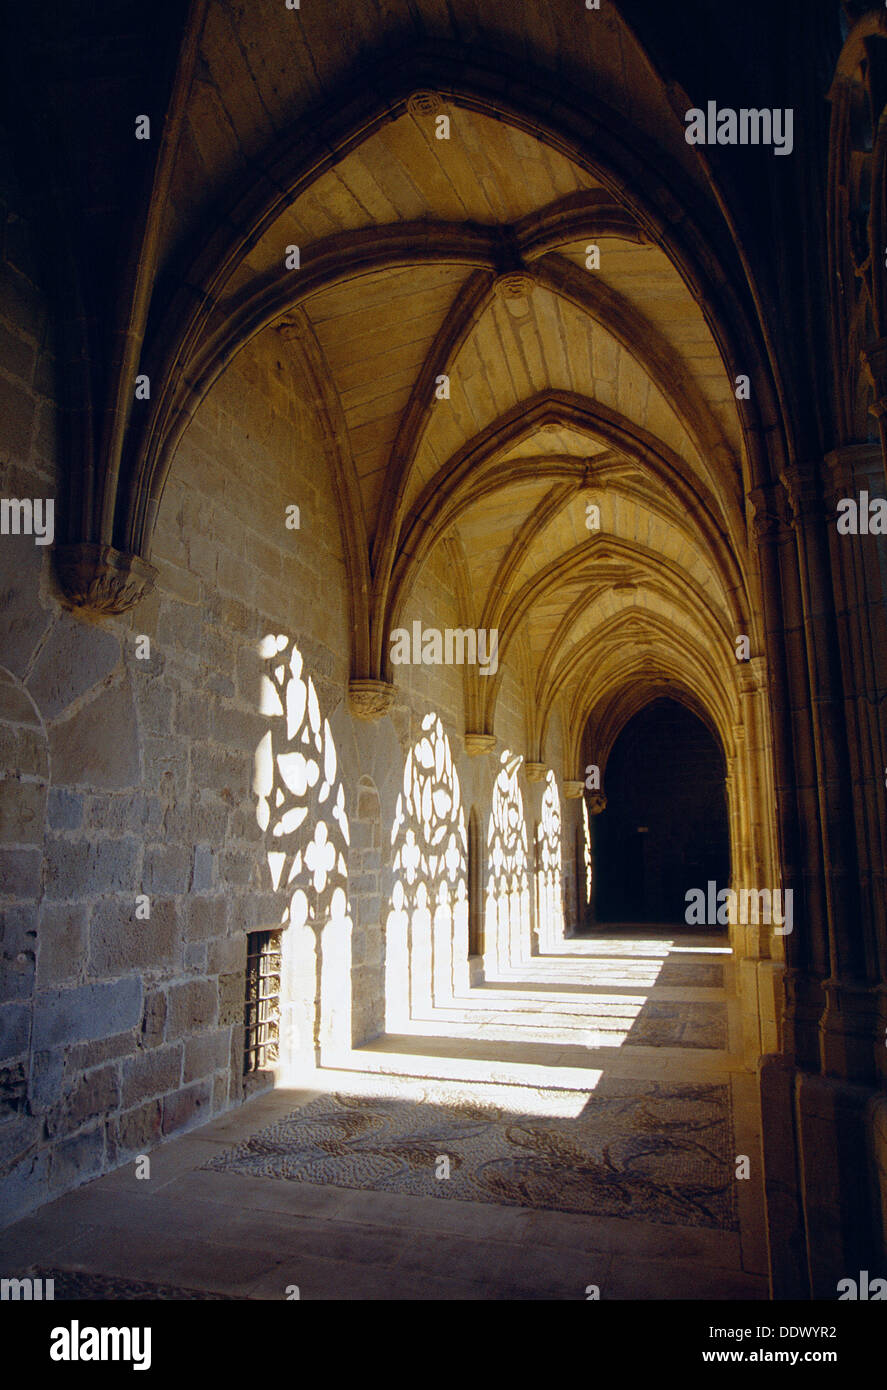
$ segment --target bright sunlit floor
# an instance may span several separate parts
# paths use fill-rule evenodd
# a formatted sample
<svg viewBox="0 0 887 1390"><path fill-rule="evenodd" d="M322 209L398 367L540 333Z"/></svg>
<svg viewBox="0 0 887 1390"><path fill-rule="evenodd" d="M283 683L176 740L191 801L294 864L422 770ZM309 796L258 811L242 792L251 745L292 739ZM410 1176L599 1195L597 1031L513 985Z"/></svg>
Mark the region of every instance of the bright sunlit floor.
<svg viewBox="0 0 887 1390"><path fill-rule="evenodd" d="M306 1299L585 1299L596 1288L601 1298L766 1298L756 1086L740 1060L736 1019L724 976L730 954L724 936L639 927L612 927L593 937L580 937L466 989L448 1002L314 1074L305 1089L275 1090L152 1153L150 1178L139 1180L131 1164L70 1194L0 1234L1 1273L53 1272L64 1296L284 1298L294 1284Z"/></svg>

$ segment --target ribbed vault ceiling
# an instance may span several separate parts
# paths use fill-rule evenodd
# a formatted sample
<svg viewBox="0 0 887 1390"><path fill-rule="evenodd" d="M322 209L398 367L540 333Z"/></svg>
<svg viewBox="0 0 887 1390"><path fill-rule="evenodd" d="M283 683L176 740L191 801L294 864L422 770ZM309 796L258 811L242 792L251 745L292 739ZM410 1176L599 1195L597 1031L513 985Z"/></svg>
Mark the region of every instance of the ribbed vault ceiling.
<svg viewBox="0 0 887 1390"><path fill-rule="evenodd" d="M338 108L349 53L362 47L354 6L333 43L333 8L308 6L293 27L283 60L259 20L279 31L280 13L210 5L159 239L158 264L170 297L152 325L145 369L163 382L131 447L137 484L128 522L137 543L149 548L151 523L179 440L211 384L253 335L273 334L316 400L341 509L352 618L352 676L391 682L390 632L415 618L415 587L424 567L440 560L451 577L462 626L500 629L500 660L523 684L528 757L542 761L551 720L560 719L574 758L590 712L630 700L629 688L681 687L730 743L739 697L735 636L744 632L762 650L746 498L755 477L733 376L748 355L746 327L724 330L726 306L746 289L727 276L705 238L705 172L682 138L681 120L629 31L612 12L565 28L565 7L520 13L522 56L585 86L609 113L574 136L570 121L587 119L575 106L543 115L543 88L497 92L493 69L458 69L475 58L468 19L454 34L449 6L424 6L422 62L450 72L442 90L418 90L393 66L376 91L366 69ZM493 733L502 675L484 680L465 667L466 731ZM414 23L414 8L395 0L384 6L387 26ZM498 58L509 53L507 9L496 13ZM200 238L210 188L221 212ZM600 508L600 531L585 525L589 502ZM292 246L299 247L299 268L282 267ZM283 138L305 118L303 142Z"/></svg>
<svg viewBox="0 0 887 1390"><path fill-rule="evenodd" d="M704 314L663 249L651 244L629 211L582 169L522 131L450 103L450 140L435 140L434 116L408 112L341 159L267 229L223 307L234 314L256 276L270 275L282 243L299 245L303 269L321 262L332 242L356 258L353 273L307 295L275 324L299 354L308 340L312 359L334 396L331 414L346 437L337 440L356 476L366 540L390 628L409 624L417 574L441 545L458 570L463 625L500 629L500 659L527 682L528 740L539 757L554 709L575 732L618 667L703 687L724 733L732 725L733 639L749 609L743 559L746 540L740 425L734 392ZM482 682L466 670L468 723L493 732L500 679ZM397 237L408 226L413 242L390 268L360 265L361 237ZM514 295L494 263L504 246L519 256L525 278ZM448 241L483 231L480 254L449 263ZM600 507L601 531L586 527L587 503ZM600 268L586 268L588 245L599 247ZM449 378L449 397L439 400L435 383Z"/></svg>

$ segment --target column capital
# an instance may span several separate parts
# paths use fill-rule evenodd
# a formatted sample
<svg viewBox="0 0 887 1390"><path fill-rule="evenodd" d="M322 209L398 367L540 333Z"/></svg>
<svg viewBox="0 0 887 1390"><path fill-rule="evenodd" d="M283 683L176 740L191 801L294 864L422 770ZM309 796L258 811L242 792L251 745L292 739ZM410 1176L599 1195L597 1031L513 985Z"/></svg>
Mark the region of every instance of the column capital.
<svg viewBox="0 0 887 1390"><path fill-rule="evenodd" d="M861 355L874 387L875 399L870 409L872 414L879 418L887 414L887 338L881 338L876 340L865 349Z"/></svg>
<svg viewBox="0 0 887 1390"><path fill-rule="evenodd" d="M793 516L793 524L807 521L824 513L823 489L818 467L814 463L802 464L794 462L786 465L780 475Z"/></svg>
<svg viewBox="0 0 887 1390"><path fill-rule="evenodd" d="M880 444L865 443L840 446L826 454L824 459L829 479L829 501L834 504L841 498L861 489L882 491L884 479L883 453Z"/></svg>
<svg viewBox="0 0 887 1390"><path fill-rule="evenodd" d="M766 659L763 655L757 655L742 663L739 668L739 686L741 694L751 694L763 691L766 685L767 676Z"/></svg>
<svg viewBox="0 0 887 1390"><path fill-rule="evenodd" d="M748 495L754 509L752 525L756 540L784 538L790 534L792 515L784 486L778 481L751 490Z"/></svg>

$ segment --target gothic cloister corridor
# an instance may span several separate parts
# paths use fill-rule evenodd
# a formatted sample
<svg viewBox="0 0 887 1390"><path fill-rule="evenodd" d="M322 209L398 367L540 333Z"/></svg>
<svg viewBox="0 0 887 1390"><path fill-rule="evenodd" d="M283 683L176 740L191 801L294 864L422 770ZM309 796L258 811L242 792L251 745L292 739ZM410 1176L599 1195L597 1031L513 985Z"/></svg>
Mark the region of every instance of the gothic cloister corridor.
<svg viewBox="0 0 887 1390"><path fill-rule="evenodd" d="M312 1090L279 1089L155 1152L153 1180L139 1183L131 1166L87 1185L0 1236L0 1262L12 1251L45 1277L50 1270L64 1296L133 1296L139 1285L177 1290L177 1297L279 1298L295 1282L303 1299L583 1299L594 1284L610 1299L766 1299L767 1292L763 1194L757 1181L734 1182L737 1155L757 1153L760 1142L756 1087L730 1043L738 1037L734 1001L723 987L726 935L610 927L605 935L573 939L415 1021L415 1031L355 1049L347 1068L319 1070ZM435 1178L434 1156L451 1154L451 1176Z"/></svg>
<svg viewBox="0 0 887 1390"><path fill-rule="evenodd" d="M9 0L0 7L0 1301L105 1304L239 1304L230 1327L250 1351L291 1301L599 1302L694 1305L706 1351L749 1301L763 1356L779 1308L887 1302L887 5L865 0L386 0Z"/></svg>

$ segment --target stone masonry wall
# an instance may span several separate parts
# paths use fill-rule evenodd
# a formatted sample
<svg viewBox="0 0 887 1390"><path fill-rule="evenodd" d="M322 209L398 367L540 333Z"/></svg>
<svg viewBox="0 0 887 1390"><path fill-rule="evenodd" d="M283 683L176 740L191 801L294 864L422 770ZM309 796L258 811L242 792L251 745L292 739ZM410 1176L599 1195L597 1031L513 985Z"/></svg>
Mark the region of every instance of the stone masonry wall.
<svg viewBox="0 0 887 1390"><path fill-rule="evenodd" d="M384 922L391 881L391 827L406 754L431 709L443 718L462 782L465 811L477 806L485 836L499 752L478 760L465 757L462 671L454 668L400 668L398 704L379 726L360 725L347 711L348 620L338 512L313 406L286 343L270 329L241 353L201 406L182 442L163 496L151 559L160 572L156 591L130 614L95 622L64 608L53 581L50 546L37 546L32 536L0 536L0 977L0 1178L5 1222L242 1100L244 972L248 931L280 924L282 894L273 892L267 836L258 823L254 787L256 749L270 725L263 711L261 639L277 633L296 645L316 689L321 716L332 723L352 835L347 874L352 934L353 1039L362 1042L384 1026ZM0 496L54 499L59 534L54 363L49 316L30 257L21 205L8 169L0 168L3 265L0 269ZM445 558L431 559L411 601L409 617L441 628L460 625ZM519 694L507 675L497 745L525 752ZM286 528L286 507L300 508L300 529Z"/></svg>

